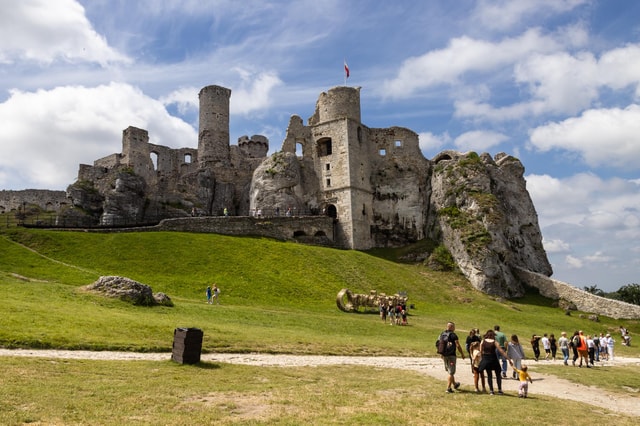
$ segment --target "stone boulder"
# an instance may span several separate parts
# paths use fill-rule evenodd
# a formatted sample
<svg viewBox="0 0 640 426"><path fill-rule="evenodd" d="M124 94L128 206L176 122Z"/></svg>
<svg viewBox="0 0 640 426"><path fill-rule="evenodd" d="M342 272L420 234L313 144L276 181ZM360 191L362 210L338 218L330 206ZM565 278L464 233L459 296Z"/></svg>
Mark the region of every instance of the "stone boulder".
<svg viewBox="0 0 640 426"><path fill-rule="evenodd" d="M174 306L171 300L165 293L153 293L151 287L125 277L115 276L102 276L95 282L85 287L87 290L98 292L112 298L117 298L124 301L132 303L133 305L150 306L158 305L169 306Z"/></svg>

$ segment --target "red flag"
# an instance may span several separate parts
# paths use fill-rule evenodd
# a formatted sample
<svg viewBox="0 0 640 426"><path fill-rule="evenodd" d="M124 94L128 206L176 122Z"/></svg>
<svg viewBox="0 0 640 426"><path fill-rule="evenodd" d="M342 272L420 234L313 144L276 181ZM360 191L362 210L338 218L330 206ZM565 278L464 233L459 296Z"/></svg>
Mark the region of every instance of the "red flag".
<svg viewBox="0 0 640 426"><path fill-rule="evenodd" d="M348 66L345 60L344 62L344 68L346 76L346 78L349 78L350 74L350 71Z"/></svg>

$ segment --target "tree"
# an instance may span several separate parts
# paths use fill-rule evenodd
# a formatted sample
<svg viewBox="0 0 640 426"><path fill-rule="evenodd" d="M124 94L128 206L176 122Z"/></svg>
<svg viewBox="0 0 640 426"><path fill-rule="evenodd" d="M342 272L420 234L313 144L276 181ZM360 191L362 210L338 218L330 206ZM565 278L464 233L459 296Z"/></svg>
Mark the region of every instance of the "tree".
<svg viewBox="0 0 640 426"><path fill-rule="evenodd" d="M616 297L615 298L622 301L633 304L640 305L640 284L633 283L623 286L615 292Z"/></svg>
<svg viewBox="0 0 640 426"><path fill-rule="evenodd" d="M591 286L585 286L583 287L584 291L588 292L595 295L604 297L605 296L605 292L597 287L597 285L593 285Z"/></svg>

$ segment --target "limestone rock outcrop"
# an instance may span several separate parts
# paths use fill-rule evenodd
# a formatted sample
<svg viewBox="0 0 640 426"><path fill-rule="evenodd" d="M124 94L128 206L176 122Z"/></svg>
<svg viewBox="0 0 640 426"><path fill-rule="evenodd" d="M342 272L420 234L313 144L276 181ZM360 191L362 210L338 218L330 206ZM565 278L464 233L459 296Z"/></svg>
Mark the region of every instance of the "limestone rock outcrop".
<svg viewBox="0 0 640 426"><path fill-rule="evenodd" d="M506 297L516 297L524 295L524 287L511 269L515 266L549 276L552 271L544 250L536 212L526 189L526 183L523 176L524 168L519 160L502 153L496 156L495 161L487 153L479 156L475 153L464 154L446 150L434 159L434 171L431 179L432 195L430 201L437 216L443 244L447 247L461 270L476 288L486 293Z"/></svg>
<svg viewBox="0 0 640 426"><path fill-rule="evenodd" d="M85 287L87 290L101 293L109 297L116 298L136 305L147 306L161 305L166 306L174 306L171 300L165 293L153 293L151 287L125 277L115 276L102 276L95 282Z"/></svg>

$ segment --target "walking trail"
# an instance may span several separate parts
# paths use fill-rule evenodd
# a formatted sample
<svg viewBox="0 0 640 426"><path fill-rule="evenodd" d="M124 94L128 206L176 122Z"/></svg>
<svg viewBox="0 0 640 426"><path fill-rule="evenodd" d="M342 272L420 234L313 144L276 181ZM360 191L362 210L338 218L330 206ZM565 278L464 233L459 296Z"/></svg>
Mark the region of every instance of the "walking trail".
<svg viewBox="0 0 640 426"><path fill-rule="evenodd" d="M311 367L337 365L352 365L411 370L446 382L447 375L439 358L407 357L371 357L349 356L295 355L249 354L229 354L214 353L201 355L201 361L260 366L297 367ZM530 364L534 379L530 389L531 395L543 395L585 403L627 415L640 416L640 405L637 397L616 394L596 387L577 384L552 375L535 373L535 364ZM171 353L135 353L131 352L44 350L16 350L0 348L0 356L106 360L146 360L165 361L171 358ZM473 390L473 380L467 360L459 360L456 378L462 385L461 389ZM611 366L622 365L631 365L640 366L640 358L623 358L617 357L614 362L606 364ZM503 390L507 393L517 393L517 381L509 379L503 381ZM631 392L638 393L639 389L630 389ZM596 368L605 364L601 363Z"/></svg>

